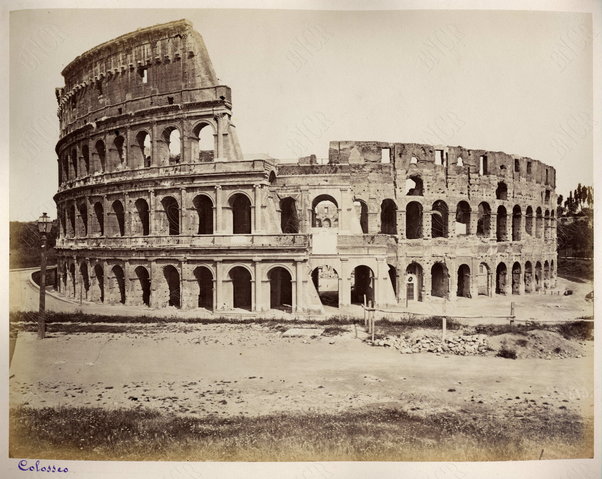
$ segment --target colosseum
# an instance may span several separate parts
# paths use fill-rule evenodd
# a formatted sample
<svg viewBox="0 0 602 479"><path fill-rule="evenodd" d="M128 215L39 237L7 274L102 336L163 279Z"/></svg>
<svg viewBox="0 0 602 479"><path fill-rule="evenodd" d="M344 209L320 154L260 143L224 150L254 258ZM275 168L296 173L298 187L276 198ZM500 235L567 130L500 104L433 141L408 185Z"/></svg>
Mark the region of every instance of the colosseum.
<svg viewBox="0 0 602 479"><path fill-rule="evenodd" d="M400 308L414 302L457 300L486 296L534 294L556 286L555 169L534 159L505 153L451 146L371 141L330 141L327 160L310 155L288 163L269 157L243 157L232 118L231 89L218 81L202 38L187 20L181 20L138 30L111 40L83 53L62 70L66 86L56 89L61 134L57 145L59 189L55 196L60 227L57 243L59 293L88 302L158 308L198 309L199 314L255 314L272 310L297 314L330 312L354 304L371 304L380 308Z"/></svg>

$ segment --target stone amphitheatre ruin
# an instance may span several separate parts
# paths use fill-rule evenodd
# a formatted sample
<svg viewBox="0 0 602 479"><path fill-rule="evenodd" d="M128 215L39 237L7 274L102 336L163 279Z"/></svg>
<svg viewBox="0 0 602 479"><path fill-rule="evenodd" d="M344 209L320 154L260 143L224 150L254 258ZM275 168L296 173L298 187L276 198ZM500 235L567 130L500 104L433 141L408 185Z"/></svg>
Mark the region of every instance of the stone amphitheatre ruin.
<svg viewBox="0 0 602 479"><path fill-rule="evenodd" d="M66 86L56 89L61 135L57 145L59 188L55 196L59 221L57 289L65 296L97 303L207 310L215 313L283 311L318 313L364 301L383 308L436 297L449 299L535 293L554 286L556 279L555 169L538 161L506 153L447 146L369 141L330 141L327 163L312 155L288 164L269 157L243 158L232 119L231 89L218 81L202 39L187 20L181 20L138 30L106 42L80 55L62 70Z"/></svg>

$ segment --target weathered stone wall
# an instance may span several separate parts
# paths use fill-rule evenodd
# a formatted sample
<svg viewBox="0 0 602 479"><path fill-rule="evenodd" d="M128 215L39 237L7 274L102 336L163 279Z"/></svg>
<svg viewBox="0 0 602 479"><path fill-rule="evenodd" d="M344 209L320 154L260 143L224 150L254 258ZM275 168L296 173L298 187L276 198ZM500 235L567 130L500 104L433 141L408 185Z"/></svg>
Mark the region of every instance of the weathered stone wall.
<svg viewBox="0 0 602 479"><path fill-rule="evenodd" d="M554 286L556 274L555 170L539 161L509 154L456 147L364 141L331 141L328 164L319 164L313 154L290 165L267 159L243 160L232 119L231 89L219 84L201 37L185 20L139 30L105 43L79 56L64 69L65 87L57 89L61 135L57 144L59 187L55 198L61 230L57 244L59 289L67 296L88 301L154 307L202 308L216 312L282 310L324 312L323 304L343 306L367 300L381 307L406 302L408 276L416 286L408 300L424 301L432 295L451 299L482 295L535 293ZM319 277L329 270L328 291L320 290Z"/></svg>

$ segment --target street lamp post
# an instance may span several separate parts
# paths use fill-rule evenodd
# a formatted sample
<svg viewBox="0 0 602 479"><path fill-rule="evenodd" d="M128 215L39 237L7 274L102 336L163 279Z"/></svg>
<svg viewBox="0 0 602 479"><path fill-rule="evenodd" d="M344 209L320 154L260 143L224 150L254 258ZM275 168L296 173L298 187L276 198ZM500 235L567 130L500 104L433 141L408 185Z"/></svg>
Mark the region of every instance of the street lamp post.
<svg viewBox="0 0 602 479"><path fill-rule="evenodd" d="M45 211L42 216L38 220L38 229L41 236L41 264L39 286L40 290L39 303L38 334L38 339L44 339L46 330L45 321L45 304L46 282L46 246L47 232L49 234L52 223L50 218Z"/></svg>

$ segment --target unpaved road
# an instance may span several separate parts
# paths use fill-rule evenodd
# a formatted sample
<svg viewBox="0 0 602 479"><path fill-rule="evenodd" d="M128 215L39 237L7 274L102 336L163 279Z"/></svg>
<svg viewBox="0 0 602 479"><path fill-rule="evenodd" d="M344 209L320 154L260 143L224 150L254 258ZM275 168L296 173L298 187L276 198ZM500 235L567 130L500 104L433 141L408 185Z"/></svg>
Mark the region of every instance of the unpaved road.
<svg viewBox="0 0 602 479"><path fill-rule="evenodd" d="M362 407L375 408L394 405L417 414L474 407L493 408L498 415L528 415L537 411L576 412L587 418L593 417L593 346L588 341L586 357L555 360L532 359L512 360L494 357L439 356L431 353L403 355L393 349L372 347L355 338L352 331L336 337L286 338L278 331L254 324L237 325L227 324L211 325L172 323L161 325L129 325L128 333L103 333L51 334L43 341L36 340L34 333L20 333L11 367L10 405L49 406L147 407L162 411L197 416L217 415L221 417L302 411L333 412Z"/></svg>

